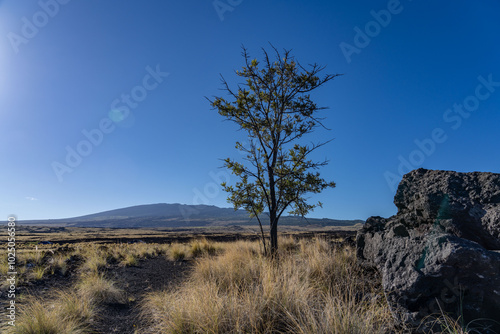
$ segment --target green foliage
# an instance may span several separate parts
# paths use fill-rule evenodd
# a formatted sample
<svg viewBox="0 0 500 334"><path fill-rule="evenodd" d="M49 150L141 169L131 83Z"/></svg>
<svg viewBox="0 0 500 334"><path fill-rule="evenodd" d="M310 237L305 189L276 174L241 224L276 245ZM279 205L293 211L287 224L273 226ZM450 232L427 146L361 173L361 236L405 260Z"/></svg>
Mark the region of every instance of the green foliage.
<svg viewBox="0 0 500 334"><path fill-rule="evenodd" d="M256 59L251 59L246 49L242 49L245 65L241 71L236 71L237 76L244 79L245 84L238 86L237 92L231 89L226 81L222 79L224 89L230 96L230 101L220 96L209 101L219 114L236 123L248 136L248 143L237 142L235 147L246 155L243 163L229 158L224 160L224 166L240 179L235 185L221 184L229 194L228 201L232 203L235 209L244 208L250 215L258 218L265 210L269 212L271 229L271 251L277 251L277 228L278 220L288 207L290 214L304 216L322 203L309 204L305 195L309 193L319 193L328 187L335 187L335 183L325 181L316 170L327 164L327 161L317 162L308 159L309 154L328 142L309 145L300 144L300 139L318 127L324 127L317 113L325 108L316 106L309 93L339 75L326 75L321 78L318 74L325 68L313 63L308 70L301 66L286 49L283 56L274 48L276 60L272 61L265 49L263 65Z"/></svg>

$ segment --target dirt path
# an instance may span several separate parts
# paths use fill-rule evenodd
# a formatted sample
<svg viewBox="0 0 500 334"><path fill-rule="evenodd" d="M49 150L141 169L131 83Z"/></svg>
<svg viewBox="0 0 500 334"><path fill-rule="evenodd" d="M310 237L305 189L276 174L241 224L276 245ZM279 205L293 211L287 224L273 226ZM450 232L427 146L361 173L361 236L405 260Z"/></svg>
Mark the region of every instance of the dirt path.
<svg viewBox="0 0 500 334"><path fill-rule="evenodd" d="M129 301L127 304L113 304L103 305L97 321L93 329L98 333L107 334L113 333L128 334L133 334L136 329L142 327L139 317L139 311L138 306L143 297L148 293L176 287L185 279L191 268L190 263L169 261L162 257L141 260L136 267L118 267L107 269L110 276L117 284L121 288L125 290Z"/></svg>

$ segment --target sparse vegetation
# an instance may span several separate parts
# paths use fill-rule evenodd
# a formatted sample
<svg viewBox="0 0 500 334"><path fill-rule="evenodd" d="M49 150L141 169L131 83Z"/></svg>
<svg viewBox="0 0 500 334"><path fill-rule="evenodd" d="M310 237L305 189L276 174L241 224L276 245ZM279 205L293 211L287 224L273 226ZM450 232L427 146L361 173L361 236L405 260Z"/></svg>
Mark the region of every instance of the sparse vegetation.
<svg viewBox="0 0 500 334"><path fill-rule="evenodd" d="M185 259L187 255L188 251L188 247L183 244L175 243L171 245L170 250L168 255L169 257L168 258L173 260L176 261L181 261Z"/></svg>
<svg viewBox="0 0 500 334"><path fill-rule="evenodd" d="M82 323L74 319L65 317L65 315L61 308L36 300L31 302L24 306L18 319L15 327L11 327L7 330L11 333L20 334L58 334L62 333L73 334L81 334L89 332Z"/></svg>
<svg viewBox="0 0 500 334"><path fill-rule="evenodd" d="M190 246L190 253L192 258L195 258L206 255L214 255L223 248L221 246L209 241L205 238L195 240L191 241Z"/></svg>
<svg viewBox="0 0 500 334"><path fill-rule="evenodd" d="M95 246L88 249L84 255L86 259L85 263L83 265L83 270L92 272L97 273L106 266L107 262L107 254L103 250L99 249Z"/></svg>
<svg viewBox="0 0 500 334"><path fill-rule="evenodd" d="M38 298L31 299L24 303L20 313L15 327L8 328L9 333L24 334L52 334L67 333L71 334L90 333L90 324L96 316L99 305L106 303L122 303L126 301L124 292L116 287L114 283L110 280L105 278L103 274L92 272L82 275L79 281L76 285L76 291L71 291L67 290L55 292L50 298L42 300Z"/></svg>
<svg viewBox="0 0 500 334"><path fill-rule="evenodd" d="M48 268L42 265L38 265L34 267L31 273L34 280L41 280L44 276L45 273L47 269Z"/></svg>
<svg viewBox="0 0 500 334"><path fill-rule="evenodd" d="M89 298L82 298L82 296L76 293L67 291L62 291L57 293L57 297L59 312L63 319L68 319L80 323L88 323L96 316L97 306L94 300Z"/></svg>
<svg viewBox="0 0 500 334"><path fill-rule="evenodd" d="M25 253L24 252L25 257L24 262L27 264L29 264L34 266L41 265L45 254L45 251L36 249L37 250Z"/></svg>
<svg viewBox="0 0 500 334"><path fill-rule="evenodd" d="M15 300L19 310L15 329L9 329L9 333L88 333L95 332L101 311L111 304L140 305L141 320L136 332L153 333L375 333L402 332L396 330L378 279L369 275L357 265L353 248L339 246L330 239L303 237L298 235L280 236L279 243L278 262L263 255L262 243L255 241L216 242L204 237L168 244L129 243L109 244L83 243L42 249L28 248L16 254L20 285L37 280L37 286L51 280L73 280L62 289L35 296L20 294ZM113 280L115 270L128 271L130 266L141 266L146 260L165 257L175 268L191 268L189 277L181 283L164 290L148 290L141 288L141 294L129 293L128 286ZM442 333L471 334L479 333L471 324L467 326L443 315L434 322ZM2 269L7 264L2 260Z"/></svg>
<svg viewBox="0 0 500 334"><path fill-rule="evenodd" d="M77 284L78 294L85 299L91 300L100 303L121 303L125 302L125 296L124 291L115 286L114 282L108 279L102 274L93 272L89 274L83 275L79 283Z"/></svg>
<svg viewBox="0 0 500 334"><path fill-rule="evenodd" d="M51 274L55 274L58 270L62 275L66 275L68 267L67 264L68 258L69 260L69 255L67 254L58 254L53 257L53 259L51 265Z"/></svg>
<svg viewBox="0 0 500 334"><path fill-rule="evenodd" d="M289 246L280 251L280 264L262 255L257 242L239 242L227 244L221 256L198 259L191 277L181 288L173 292L150 293L143 303L143 317L151 320L156 332L167 333L274 333L278 332L299 333L383 333L392 325L392 318L379 287L362 279L362 270L356 266L352 250L335 249L325 240L295 242L295 247L291 247L293 241L289 239L282 243Z"/></svg>
<svg viewBox="0 0 500 334"><path fill-rule="evenodd" d="M138 264L138 260L136 256L134 254L130 253L125 256L125 257L121 262L123 265L128 266L135 266Z"/></svg>

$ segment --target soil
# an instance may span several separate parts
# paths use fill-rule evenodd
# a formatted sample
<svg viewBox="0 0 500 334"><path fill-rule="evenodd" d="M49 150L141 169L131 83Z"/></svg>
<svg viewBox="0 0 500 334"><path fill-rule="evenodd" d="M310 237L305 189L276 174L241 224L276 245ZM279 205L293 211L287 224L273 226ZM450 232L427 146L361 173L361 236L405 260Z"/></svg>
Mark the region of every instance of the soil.
<svg viewBox="0 0 500 334"><path fill-rule="evenodd" d="M146 294L157 291L174 289L185 279L191 268L191 264L187 262L176 262L167 260L162 256L154 258L140 260L137 266L131 267L126 267L115 265L115 268L109 268L108 272L111 279L116 282L118 287L122 288L126 292L127 304L106 304L101 306L98 318L92 329L99 333L105 334L116 333L124 334L133 333L144 326L139 317L140 312L139 307L140 303Z"/></svg>

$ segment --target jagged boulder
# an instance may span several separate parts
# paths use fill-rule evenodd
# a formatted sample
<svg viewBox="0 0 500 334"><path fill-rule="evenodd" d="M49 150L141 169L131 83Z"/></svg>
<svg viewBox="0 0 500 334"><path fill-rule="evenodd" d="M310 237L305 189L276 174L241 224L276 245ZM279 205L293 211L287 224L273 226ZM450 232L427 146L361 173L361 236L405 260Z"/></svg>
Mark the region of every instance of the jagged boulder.
<svg viewBox="0 0 500 334"><path fill-rule="evenodd" d="M358 257L364 265L376 267L382 273L383 287L396 320L427 330L421 323L428 315L446 313L457 319L461 315L466 322L482 318L487 320L476 322L484 333L500 333L500 324L488 320L500 321L500 174L486 173L463 173L417 169L405 175L398 188L394 201L399 212L391 218L370 217L358 234L356 238Z"/></svg>
<svg viewBox="0 0 500 334"><path fill-rule="evenodd" d="M446 232L479 243L487 249L500 249L500 174L475 172L471 173L461 173L450 171L426 170L421 168L405 175L402 180L395 195L394 202L398 209L398 217L406 219L408 225L414 228L419 227L423 229L434 228L434 224L440 224Z"/></svg>

